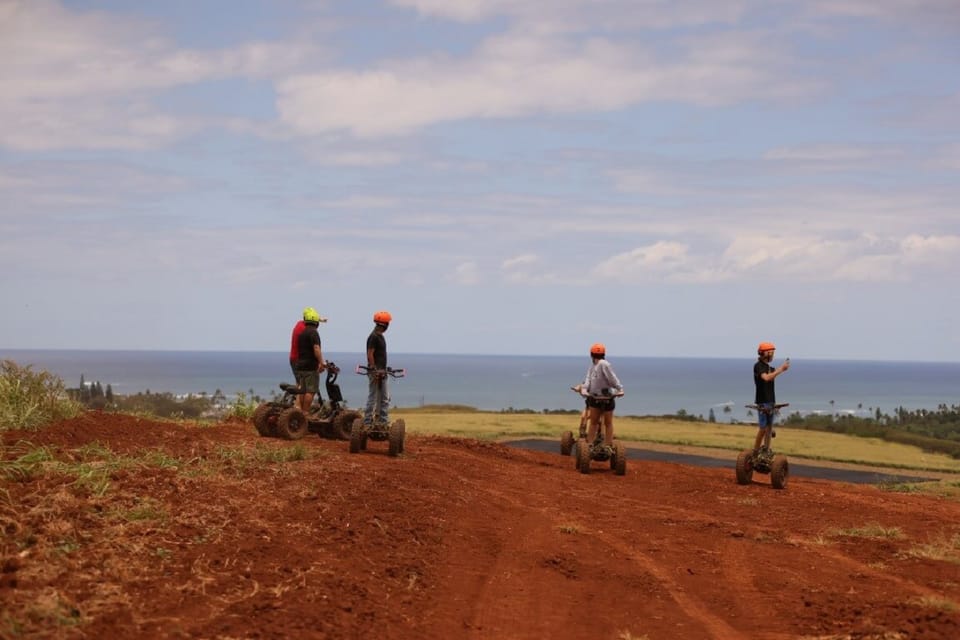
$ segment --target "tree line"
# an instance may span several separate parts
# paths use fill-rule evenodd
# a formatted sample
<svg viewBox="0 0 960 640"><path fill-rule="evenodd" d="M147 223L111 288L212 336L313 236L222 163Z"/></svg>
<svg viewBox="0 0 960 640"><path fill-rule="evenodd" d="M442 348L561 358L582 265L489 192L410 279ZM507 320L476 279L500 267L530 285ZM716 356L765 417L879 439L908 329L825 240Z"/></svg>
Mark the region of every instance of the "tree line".
<svg viewBox="0 0 960 640"><path fill-rule="evenodd" d="M79 386L65 389L69 398L90 409L146 414L164 418L181 418L186 419L215 418L234 408L237 402L258 404L264 400L250 389L249 394L238 394L238 398L230 403L222 390L218 389L212 394L203 392L181 396L168 392L152 392L148 389L134 394L116 394L109 383L104 387L100 381L87 382L81 373Z"/></svg>

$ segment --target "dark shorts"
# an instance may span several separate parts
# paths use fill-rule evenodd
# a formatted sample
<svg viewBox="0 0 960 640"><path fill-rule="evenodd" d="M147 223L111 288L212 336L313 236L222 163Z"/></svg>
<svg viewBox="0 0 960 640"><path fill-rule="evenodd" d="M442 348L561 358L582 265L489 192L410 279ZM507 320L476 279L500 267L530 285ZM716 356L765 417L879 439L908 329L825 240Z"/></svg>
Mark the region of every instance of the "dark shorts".
<svg viewBox="0 0 960 640"><path fill-rule="evenodd" d="M607 399L588 397L586 400L586 405L592 408L596 408L604 412L615 410L615 399L611 398Z"/></svg>
<svg viewBox="0 0 960 640"><path fill-rule="evenodd" d="M303 389L308 393L317 394L319 391L319 380L320 376L318 371L314 370L294 370L295 378L296 376L297 385Z"/></svg>

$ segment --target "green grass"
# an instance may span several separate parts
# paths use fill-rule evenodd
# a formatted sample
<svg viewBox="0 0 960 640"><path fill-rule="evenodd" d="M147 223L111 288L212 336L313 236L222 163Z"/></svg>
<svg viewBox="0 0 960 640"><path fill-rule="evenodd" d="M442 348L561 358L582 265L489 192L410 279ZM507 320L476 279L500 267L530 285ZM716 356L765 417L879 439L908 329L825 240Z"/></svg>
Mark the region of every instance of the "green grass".
<svg viewBox="0 0 960 640"><path fill-rule="evenodd" d="M27 441L21 441L4 449L3 459L0 459L0 476L8 480L19 482L28 482L44 473L54 459L53 451L45 447L36 447ZM15 457L8 459L11 455Z"/></svg>
<svg viewBox="0 0 960 640"><path fill-rule="evenodd" d="M119 511L114 515L127 522L150 521L155 521L162 522L167 520L168 514L158 502L151 498L147 497L142 499L138 499L133 507Z"/></svg>
<svg viewBox="0 0 960 640"><path fill-rule="evenodd" d="M871 465L882 467L960 473L960 461L945 455L927 453L916 447L883 441L877 438L865 438L833 433L779 427L773 444L778 451L787 455L810 459ZM393 415L406 418L408 432L490 439L536 437L559 438L564 430L576 431L579 423L578 415L526 414L473 411L463 413L445 410L433 411L429 407L420 409L395 409ZM617 436L626 441L703 447L735 451L752 448L757 429L751 425L735 425L654 418L616 416L615 421Z"/></svg>
<svg viewBox="0 0 960 640"><path fill-rule="evenodd" d="M261 468L266 464L276 465L275 473L292 473L285 464L306 459L311 455L302 443L284 447L276 447L258 443L254 446L218 447L213 458L184 460L158 450L145 450L134 456L117 454L101 442L92 442L77 448L59 453L47 447L38 446L26 441L20 441L15 444L0 447L0 478L10 481L26 483L48 475L66 476L73 488L88 496L101 497L110 490L112 476L121 469L171 469L187 475L217 473L228 471L240 476ZM128 520L153 519L161 517L142 507L125 516Z"/></svg>

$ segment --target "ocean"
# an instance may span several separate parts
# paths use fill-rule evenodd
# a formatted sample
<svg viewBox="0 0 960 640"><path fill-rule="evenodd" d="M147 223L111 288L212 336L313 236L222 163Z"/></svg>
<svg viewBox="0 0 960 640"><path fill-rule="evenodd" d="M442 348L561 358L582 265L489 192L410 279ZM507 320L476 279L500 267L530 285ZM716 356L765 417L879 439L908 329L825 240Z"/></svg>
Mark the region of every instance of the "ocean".
<svg viewBox="0 0 960 640"><path fill-rule="evenodd" d="M204 392L212 394L218 389L231 398L240 393L270 398L281 382L293 382L285 352L21 350L0 349L0 357L58 375L68 387L78 387L81 377L125 395L141 391L168 392L179 395ZM390 366L406 369L407 377L391 382L392 405L415 408L427 404L460 404L487 410L520 409L580 409L584 403L569 387L581 381L590 363L587 356L505 356L390 353ZM793 357L790 370L777 379L777 400L790 403L788 412L872 415L877 409L890 414L900 405L908 409L936 409L940 404L960 405L960 363L809 360ZM717 421L752 421L744 405L753 402L752 358L610 358L627 394L616 402L618 415L672 415L681 410L707 418L712 408ZM366 399L366 378L353 372L365 359L361 353L333 353L324 354L342 368L339 381L347 406L362 408Z"/></svg>

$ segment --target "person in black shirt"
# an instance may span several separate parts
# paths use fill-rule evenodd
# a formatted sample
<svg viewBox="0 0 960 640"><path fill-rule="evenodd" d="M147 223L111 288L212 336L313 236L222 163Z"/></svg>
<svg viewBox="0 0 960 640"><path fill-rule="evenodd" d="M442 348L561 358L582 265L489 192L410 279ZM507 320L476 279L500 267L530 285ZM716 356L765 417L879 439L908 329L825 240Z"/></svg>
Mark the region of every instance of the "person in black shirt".
<svg viewBox="0 0 960 640"><path fill-rule="evenodd" d="M387 386L387 348L384 334L393 318L388 311L377 311L373 317L375 327L368 337L366 344L367 364L369 369L368 378L369 384L368 399L365 409L363 423L368 426L372 425L374 418L383 423L387 423L390 398Z"/></svg>
<svg viewBox="0 0 960 640"><path fill-rule="evenodd" d="M756 390L755 395L755 402L758 408L758 432L755 439L754 452L758 451L763 446L766 435L773 426L776 400L775 393L775 379L790 368L789 358L779 367L775 368L770 365L776 349L775 344L768 342L761 342L758 347L758 360L755 364L753 372Z"/></svg>

